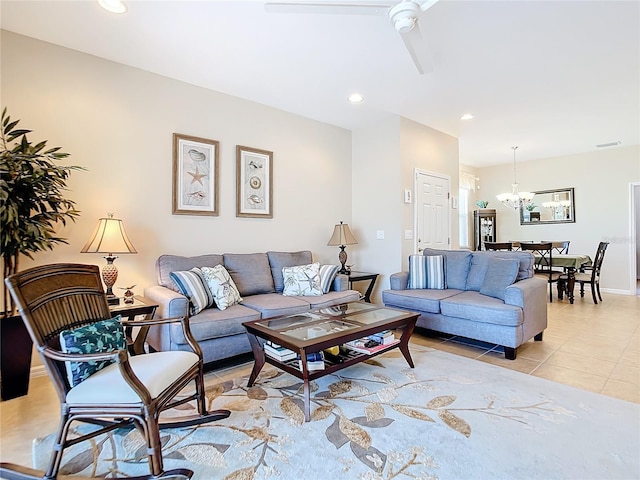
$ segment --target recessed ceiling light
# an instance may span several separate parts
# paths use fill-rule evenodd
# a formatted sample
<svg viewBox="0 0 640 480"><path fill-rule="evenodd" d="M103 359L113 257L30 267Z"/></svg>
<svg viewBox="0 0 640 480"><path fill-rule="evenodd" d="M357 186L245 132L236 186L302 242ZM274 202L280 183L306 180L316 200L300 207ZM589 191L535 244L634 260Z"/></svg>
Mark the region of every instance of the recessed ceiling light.
<svg viewBox="0 0 640 480"><path fill-rule="evenodd" d="M467 114L463 114L460 118L462 120L469 120L474 118L474 115L470 113L465 113Z"/></svg>
<svg viewBox="0 0 640 480"><path fill-rule="evenodd" d="M121 14L126 12L127 8L123 1L119 0L98 0L99 5L106 10L113 13Z"/></svg>
<svg viewBox="0 0 640 480"><path fill-rule="evenodd" d="M364 99L364 97L356 92L348 97L348 101L351 103L361 103Z"/></svg>

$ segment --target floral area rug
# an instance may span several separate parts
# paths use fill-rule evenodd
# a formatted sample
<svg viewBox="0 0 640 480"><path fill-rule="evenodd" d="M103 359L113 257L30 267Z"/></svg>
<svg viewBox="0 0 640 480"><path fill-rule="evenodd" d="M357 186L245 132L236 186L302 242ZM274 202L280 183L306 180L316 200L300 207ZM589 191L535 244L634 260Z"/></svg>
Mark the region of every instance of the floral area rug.
<svg viewBox="0 0 640 480"><path fill-rule="evenodd" d="M194 479L256 480L261 479L346 479L369 480L417 479L640 479L640 405L615 399L428 348L412 346L411 350L416 367L411 369L398 351L392 351L312 382L312 419L305 424L300 380L273 367L265 367L254 387L247 388L247 377L206 386L209 409L225 408L233 411L228 419L194 427L162 431L165 468L189 468L195 472ZM66 451L62 466L66 473L93 476L145 474L149 472L141 437L136 431L122 430L79 444ZM43 469L51 450L52 435L34 442L34 467ZM193 414L193 407L186 405L178 414Z"/></svg>

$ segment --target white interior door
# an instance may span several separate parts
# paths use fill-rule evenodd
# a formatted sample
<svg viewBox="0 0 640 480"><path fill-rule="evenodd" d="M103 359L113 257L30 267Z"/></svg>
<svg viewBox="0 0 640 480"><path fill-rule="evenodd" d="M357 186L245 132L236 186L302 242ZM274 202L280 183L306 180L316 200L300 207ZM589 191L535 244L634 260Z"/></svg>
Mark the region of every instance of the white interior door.
<svg viewBox="0 0 640 480"><path fill-rule="evenodd" d="M416 205L416 250L421 253L424 248L448 249L450 244L450 218L449 211L450 183L448 178L424 172L416 171L415 177Z"/></svg>

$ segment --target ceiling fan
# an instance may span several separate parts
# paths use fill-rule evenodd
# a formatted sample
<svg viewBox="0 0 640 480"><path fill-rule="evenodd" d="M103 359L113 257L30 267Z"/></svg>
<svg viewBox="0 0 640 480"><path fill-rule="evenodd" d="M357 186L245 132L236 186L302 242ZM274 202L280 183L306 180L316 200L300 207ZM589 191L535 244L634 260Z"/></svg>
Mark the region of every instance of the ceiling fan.
<svg viewBox="0 0 640 480"><path fill-rule="evenodd" d="M394 27L401 37L419 73L431 72L433 68L432 60L427 46L423 40L418 23L418 16L440 0L378 0L362 1L354 0L350 1L295 0L271 1L267 0L265 4L265 11L269 13L305 13L326 14L387 15L390 19Z"/></svg>

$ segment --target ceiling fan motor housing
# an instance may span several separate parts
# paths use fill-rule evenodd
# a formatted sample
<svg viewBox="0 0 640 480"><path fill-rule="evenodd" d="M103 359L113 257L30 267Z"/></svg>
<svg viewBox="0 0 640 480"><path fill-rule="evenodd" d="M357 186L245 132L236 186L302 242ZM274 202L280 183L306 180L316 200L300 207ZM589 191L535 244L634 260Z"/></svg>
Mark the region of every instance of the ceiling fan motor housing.
<svg viewBox="0 0 640 480"><path fill-rule="evenodd" d="M396 30L400 33L405 33L411 31L415 26L417 19L417 17L421 10L418 4L411 0L404 0L389 10L389 16Z"/></svg>

